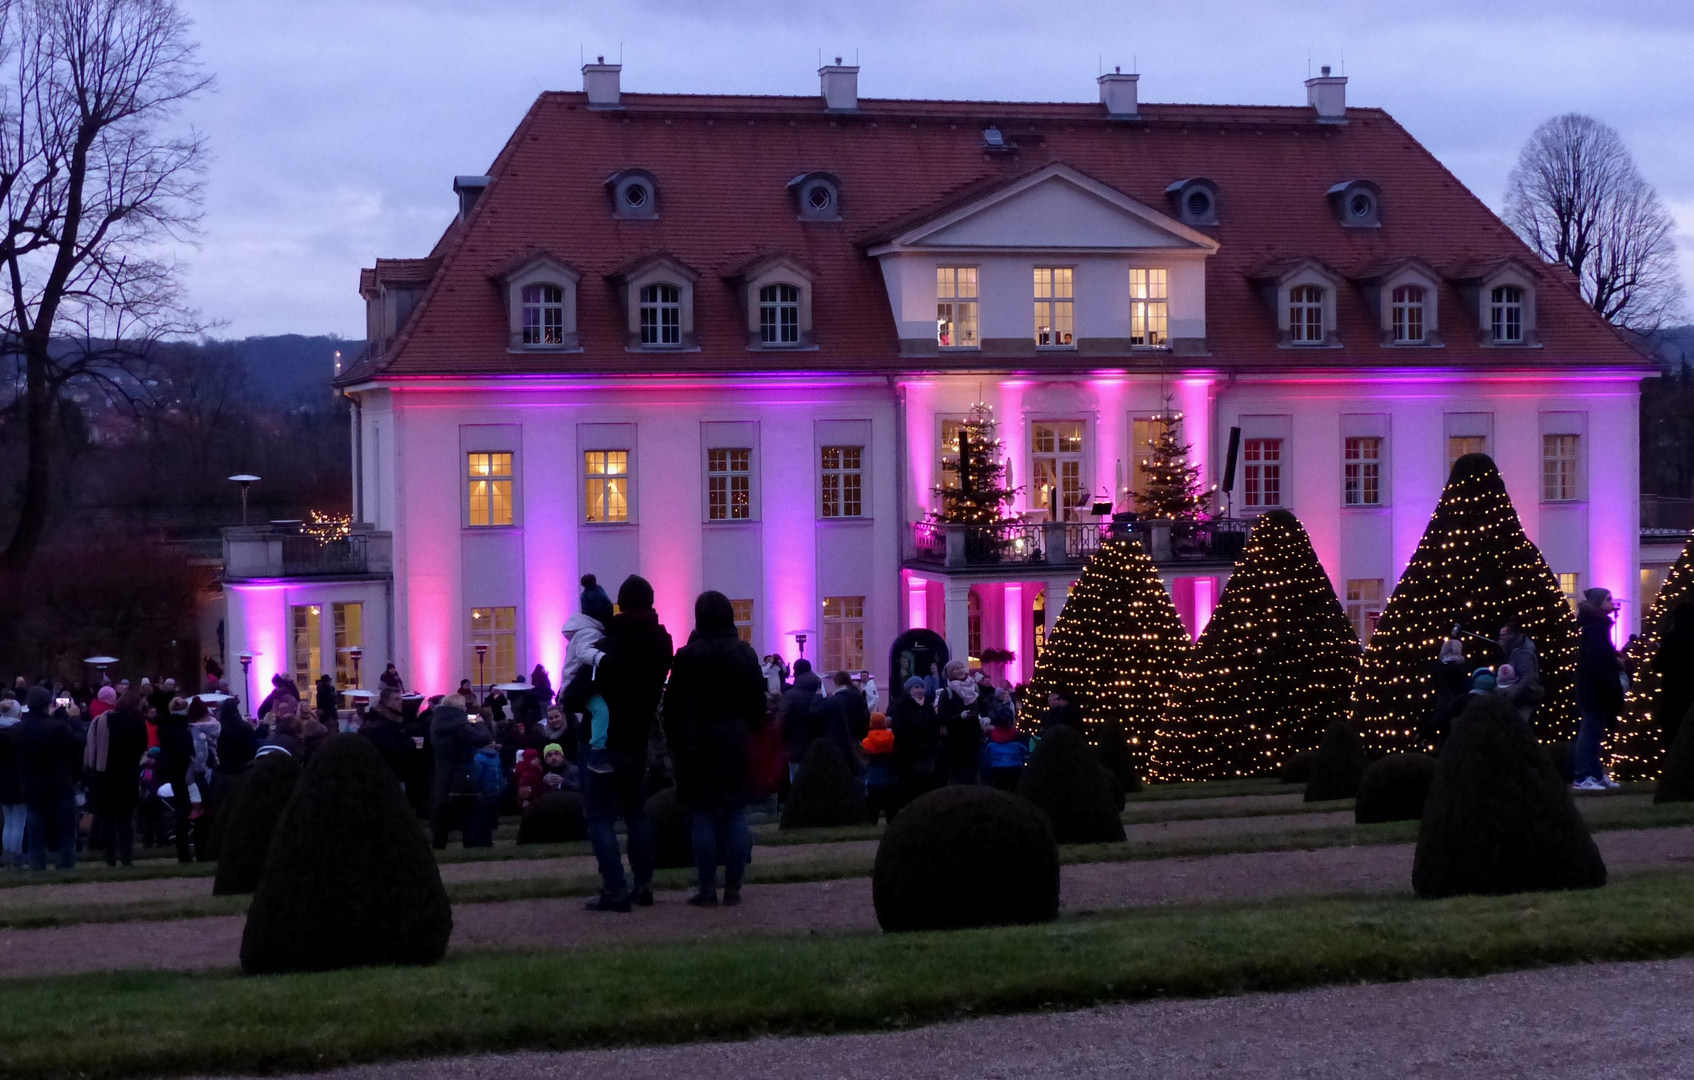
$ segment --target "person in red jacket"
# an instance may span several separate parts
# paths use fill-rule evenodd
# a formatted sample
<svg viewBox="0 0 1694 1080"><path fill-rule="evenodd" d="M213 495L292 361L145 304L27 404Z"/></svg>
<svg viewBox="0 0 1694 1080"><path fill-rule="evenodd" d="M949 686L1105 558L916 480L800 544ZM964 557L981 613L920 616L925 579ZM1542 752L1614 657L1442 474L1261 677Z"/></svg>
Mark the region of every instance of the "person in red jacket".
<svg viewBox="0 0 1694 1080"><path fill-rule="evenodd" d="M545 793L540 752L534 749L525 749L520 752L518 761L514 769L513 779L519 809L526 809L530 803Z"/></svg>

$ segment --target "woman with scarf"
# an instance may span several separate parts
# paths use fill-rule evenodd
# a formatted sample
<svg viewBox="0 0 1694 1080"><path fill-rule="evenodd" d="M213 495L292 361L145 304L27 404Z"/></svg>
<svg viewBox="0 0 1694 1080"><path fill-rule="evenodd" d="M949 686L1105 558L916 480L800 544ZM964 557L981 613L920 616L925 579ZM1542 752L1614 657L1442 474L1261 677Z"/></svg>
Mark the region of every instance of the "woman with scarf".
<svg viewBox="0 0 1694 1080"><path fill-rule="evenodd" d="M945 681L937 696L936 711L939 723L944 732L947 780L951 784L977 784L980 770L983 739L983 725L979 717L979 687L971 677L968 662L956 658L947 664L943 673Z"/></svg>
<svg viewBox="0 0 1694 1080"><path fill-rule="evenodd" d="M131 691L109 708L94 716L88 731L83 761L92 810L95 814L95 831L108 866L132 866L134 813L138 799L142 759L147 749L147 728L142 716L140 695ZM102 695L113 688L102 687Z"/></svg>

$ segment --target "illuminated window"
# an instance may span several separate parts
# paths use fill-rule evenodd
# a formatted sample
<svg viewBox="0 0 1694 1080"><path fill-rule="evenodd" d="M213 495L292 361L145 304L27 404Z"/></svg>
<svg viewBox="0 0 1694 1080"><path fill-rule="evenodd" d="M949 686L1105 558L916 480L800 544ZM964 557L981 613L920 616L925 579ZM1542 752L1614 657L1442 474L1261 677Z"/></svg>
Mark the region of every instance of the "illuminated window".
<svg viewBox="0 0 1694 1080"><path fill-rule="evenodd" d="M1047 630L1046 625L1046 595L1044 590L1035 597L1032 604L1033 624L1032 638L1034 654L1034 659L1039 660L1046 647Z"/></svg>
<svg viewBox="0 0 1694 1080"><path fill-rule="evenodd" d="M731 599L731 605L733 610L736 629L740 640L750 644L753 639L754 609L754 601L750 599Z"/></svg>
<svg viewBox="0 0 1694 1080"><path fill-rule="evenodd" d="M747 448L708 449L708 519L714 521L741 521L750 519L750 464L751 450Z"/></svg>
<svg viewBox="0 0 1694 1080"><path fill-rule="evenodd" d="M363 635L362 602L337 602L332 605L334 643L336 651L336 685L338 689L352 689L358 687L353 660L347 649L363 647ZM363 669L361 664L358 675L362 677Z"/></svg>
<svg viewBox="0 0 1694 1080"><path fill-rule="evenodd" d="M823 638L821 652L822 671L858 670L864 668L863 627L864 596L836 596L825 598L823 604Z"/></svg>
<svg viewBox="0 0 1694 1080"><path fill-rule="evenodd" d="M937 267L937 342L942 347L978 347L978 294L977 267Z"/></svg>
<svg viewBox="0 0 1694 1080"><path fill-rule="evenodd" d="M1082 421L1062 421L1032 424L1032 489L1038 508L1047 512L1050 521L1084 521L1091 500L1084 476L1084 425Z"/></svg>
<svg viewBox="0 0 1694 1080"><path fill-rule="evenodd" d="M499 683L515 681L518 674L516 640L516 607L479 607L471 610L467 676L475 680L479 688ZM476 647L479 643L488 646L479 668Z"/></svg>
<svg viewBox="0 0 1694 1080"><path fill-rule="evenodd" d="M822 516L826 518L855 518L863 515L862 485L863 446L826 446L821 449Z"/></svg>
<svg viewBox="0 0 1694 1080"><path fill-rule="evenodd" d="M1574 612L1582 597L1580 593L1580 577L1578 573L1557 573L1560 591Z"/></svg>
<svg viewBox="0 0 1694 1080"><path fill-rule="evenodd" d="M1300 285L1290 289L1289 312L1290 341L1299 344L1322 344L1326 339L1324 312L1324 288L1314 285Z"/></svg>
<svg viewBox="0 0 1694 1080"><path fill-rule="evenodd" d="M1667 569L1643 566L1640 571L1640 598L1641 610L1650 612L1661 591L1668 573Z"/></svg>
<svg viewBox="0 0 1694 1080"><path fill-rule="evenodd" d="M472 452L467 455L469 494L469 522L472 527L493 527L513 525L513 454L509 452Z"/></svg>
<svg viewBox="0 0 1694 1080"><path fill-rule="evenodd" d="M1165 347L1168 343L1168 270L1131 268L1130 273L1131 346Z"/></svg>
<svg viewBox="0 0 1694 1080"><path fill-rule="evenodd" d="M1257 509L1280 507L1282 503L1282 481L1281 472L1283 439L1277 438L1254 438L1244 440L1245 506Z"/></svg>
<svg viewBox="0 0 1694 1080"><path fill-rule="evenodd" d="M1426 340L1425 327L1425 307L1426 291L1423 287L1414 285L1397 286L1393 291L1391 308L1392 340L1398 344L1421 344Z"/></svg>
<svg viewBox="0 0 1694 1080"><path fill-rule="evenodd" d="M945 491L959 488L959 433L965 421L959 419L941 419L940 424L938 474L941 478L941 486Z"/></svg>
<svg viewBox="0 0 1694 1080"><path fill-rule="evenodd" d="M1153 442L1161 432L1161 422L1152 416L1132 419L1131 476L1130 491L1137 494L1145 492L1148 479L1148 468L1151 458Z"/></svg>
<svg viewBox="0 0 1694 1080"><path fill-rule="evenodd" d="M291 638L292 678L302 694L309 695L311 686L322 672L321 605L296 605L291 607Z"/></svg>
<svg viewBox="0 0 1694 1080"><path fill-rule="evenodd" d="M564 338L564 295L561 286L550 284L532 284L524 287L521 294L522 314L522 342L526 345L562 345Z"/></svg>
<svg viewBox="0 0 1694 1080"><path fill-rule="evenodd" d="M628 489L629 477L629 453L625 450L591 450L584 453L585 472L586 520L590 523L620 523L629 521Z"/></svg>
<svg viewBox="0 0 1694 1080"><path fill-rule="evenodd" d="M783 283L763 286L759 291L760 342L764 345L792 345L800 343L800 289L795 285Z"/></svg>
<svg viewBox="0 0 1694 1080"><path fill-rule="evenodd" d="M1377 506L1382 504L1381 493L1382 441L1381 437L1349 437L1344 440L1344 504L1348 506Z"/></svg>
<svg viewBox="0 0 1694 1080"><path fill-rule="evenodd" d="M1361 643L1367 642L1374 630L1383 610L1383 596L1385 583L1383 579L1349 579L1347 583L1347 614Z"/></svg>
<svg viewBox="0 0 1694 1080"><path fill-rule="evenodd" d="M1467 454L1488 452L1488 439L1484 436L1449 436L1447 442L1447 463L1449 472L1459 458Z"/></svg>
<svg viewBox="0 0 1694 1080"><path fill-rule="evenodd" d="M1034 325L1036 345L1042 347L1068 347L1073 345L1073 270L1069 268L1034 268Z"/></svg>
<svg viewBox="0 0 1694 1080"><path fill-rule="evenodd" d="M1579 436L1570 434L1543 436L1542 500L1550 502L1575 500L1579 497L1577 480Z"/></svg>
<svg viewBox="0 0 1694 1080"><path fill-rule="evenodd" d="M662 283L641 287L639 305L640 341L643 346L672 346L681 344L681 289L677 285Z"/></svg>
<svg viewBox="0 0 1694 1080"><path fill-rule="evenodd" d="M1516 286L1498 286L1491 290L1489 311L1492 342L1499 344L1514 344L1523 342L1524 289Z"/></svg>

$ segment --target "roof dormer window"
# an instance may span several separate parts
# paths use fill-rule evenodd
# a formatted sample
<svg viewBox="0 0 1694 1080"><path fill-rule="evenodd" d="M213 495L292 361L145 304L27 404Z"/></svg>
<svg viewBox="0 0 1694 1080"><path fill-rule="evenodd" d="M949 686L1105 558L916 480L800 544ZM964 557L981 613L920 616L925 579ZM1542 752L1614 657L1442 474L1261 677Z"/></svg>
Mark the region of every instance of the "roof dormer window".
<svg viewBox="0 0 1694 1080"><path fill-rule="evenodd" d="M1289 338L1292 343L1299 345L1320 345L1326 342L1326 329L1325 308L1326 290L1320 285L1297 285L1289 290L1288 320Z"/></svg>
<svg viewBox="0 0 1694 1080"><path fill-rule="evenodd" d="M764 350L803 349L812 348L812 272L791 257L778 255L762 258L732 278L744 297L748 324L748 348Z"/></svg>
<svg viewBox="0 0 1694 1080"><path fill-rule="evenodd" d="M759 292L759 314L760 344L767 346L790 346L800 344L800 289L793 284L782 283L762 287Z"/></svg>
<svg viewBox="0 0 1694 1080"><path fill-rule="evenodd" d="M1495 286L1490 292L1489 311L1489 322L1491 339L1494 344L1522 344L1525 338L1524 333L1525 289L1514 285Z"/></svg>
<svg viewBox="0 0 1694 1080"><path fill-rule="evenodd" d="M1179 220L1191 226L1207 226L1217 224L1217 186L1210 180L1203 178L1190 178L1177 181L1167 187L1166 192L1172 209Z"/></svg>
<svg viewBox="0 0 1694 1080"><path fill-rule="evenodd" d="M658 217L658 200L657 183L652 174L640 169L628 169L615 174L607 180L606 184L612 203L612 211L615 217L634 220L654 219Z"/></svg>
<svg viewBox="0 0 1694 1080"><path fill-rule="evenodd" d="M695 349L693 311L694 289L697 273L672 258L662 256L647 260L628 272L613 277L622 288L627 314L628 349L637 350Z"/></svg>
<svg viewBox="0 0 1694 1080"><path fill-rule="evenodd" d="M517 351L574 351L579 349L576 321L577 271L549 255L537 255L529 258L498 278L506 296L508 329L508 348Z"/></svg>
<svg viewBox="0 0 1694 1080"><path fill-rule="evenodd" d="M564 306L563 289L554 283L526 285L521 292L522 312L522 344L562 346L564 330Z"/></svg>
<svg viewBox="0 0 1694 1080"><path fill-rule="evenodd" d="M804 221L837 221L841 219L840 206L840 184L836 177L827 173L815 172L800 175L789 182L789 189L794 198L797 216Z"/></svg>
<svg viewBox="0 0 1694 1080"><path fill-rule="evenodd" d="M1423 344L1426 340L1426 306L1428 290L1420 285L1401 285L1393 288L1391 307L1391 329L1392 341L1396 344Z"/></svg>
<svg viewBox="0 0 1694 1080"><path fill-rule="evenodd" d="M1380 191L1374 183L1362 179L1335 184L1327 193L1333 210L1343 226L1353 228L1372 228L1380 226Z"/></svg>
<svg viewBox="0 0 1694 1080"><path fill-rule="evenodd" d="M639 309L640 342L643 347L673 347L681 345L681 288L673 283L659 283L645 286L641 289Z"/></svg>

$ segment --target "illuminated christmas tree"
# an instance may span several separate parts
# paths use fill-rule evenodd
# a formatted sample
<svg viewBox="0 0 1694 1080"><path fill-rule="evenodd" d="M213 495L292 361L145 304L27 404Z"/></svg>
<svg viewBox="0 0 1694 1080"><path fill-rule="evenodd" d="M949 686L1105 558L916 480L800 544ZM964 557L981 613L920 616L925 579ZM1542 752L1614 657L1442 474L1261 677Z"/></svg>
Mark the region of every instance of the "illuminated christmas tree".
<svg viewBox="0 0 1694 1080"><path fill-rule="evenodd" d="M1179 721L1160 729L1152 749L1155 779L1210 779L1261 775L1277 771L1294 754L1316 749L1330 723L1345 719L1362 652L1356 635L1300 522L1285 509L1260 515L1195 651Z"/></svg>
<svg viewBox="0 0 1694 1080"><path fill-rule="evenodd" d="M1426 722L1435 694L1434 676L1442 643L1456 625L1466 633L1497 641L1503 623L1514 616L1537 647L1545 698L1535 711L1536 726L1544 741L1567 740L1575 736L1573 685L1576 645L1575 620L1556 580L1536 547L1527 539L1495 465L1486 454L1467 454L1457 461L1421 541L1370 638L1353 701L1354 720L1372 753L1417 751L1419 729ZM1495 666L1503 660L1492 641L1464 637L1468 667Z"/></svg>
<svg viewBox="0 0 1694 1080"><path fill-rule="evenodd" d="M1627 698L1627 709L1616 732L1612 736L1612 771L1615 778L1621 780L1646 780L1655 778L1664 747L1661 736L1661 718L1656 712L1663 677L1651 666L1668 625L1671 612L1680 604L1694 601L1694 541L1680 554L1642 623L1641 637L1631 649L1631 658L1636 661L1636 675Z"/></svg>
<svg viewBox="0 0 1694 1080"><path fill-rule="evenodd" d="M1004 518L1004 507L1014 499L1017 490L1004 486L1003 446L997 434L997 425L992 406L979 402L972 405L968 415L960 424L955 448L958 456L958 483L956 487L937 487L936 492L942 505L936 519L944 523L980 526L998 525Z"/></svg>
<svg viewBox="0 0 1694 1080"><path fill-rule="evenodd" d="M1057 689L1067 694L1083 713L1090 742L1099 744L1103 726L1115 718L1127 734L1137 773L1145 774L1152 734L1170 712L1179 693L1190 646L1188 636L1152 561L1134 537L1106 538L1084 568L1038 660L1030 688L1032 702L1043 708L1047 694Z"/></svg>
<svg viewBox="0 0 1694 1080"><path fill-rule="evenodd" d="M1135 447L1136 453L1147 452L1140 460L1140 467L1145 478L1143 486L1134 496L1138 512L1145 517L1178 520L1195 520L1205 511L1205 501L1200 489L1199 466L1190 464L1191 446L1181 441L1179 435L1183 413L1170 410L1168 399L1165 410L1152 418L1156 431L1147 447Z"/></svg>

